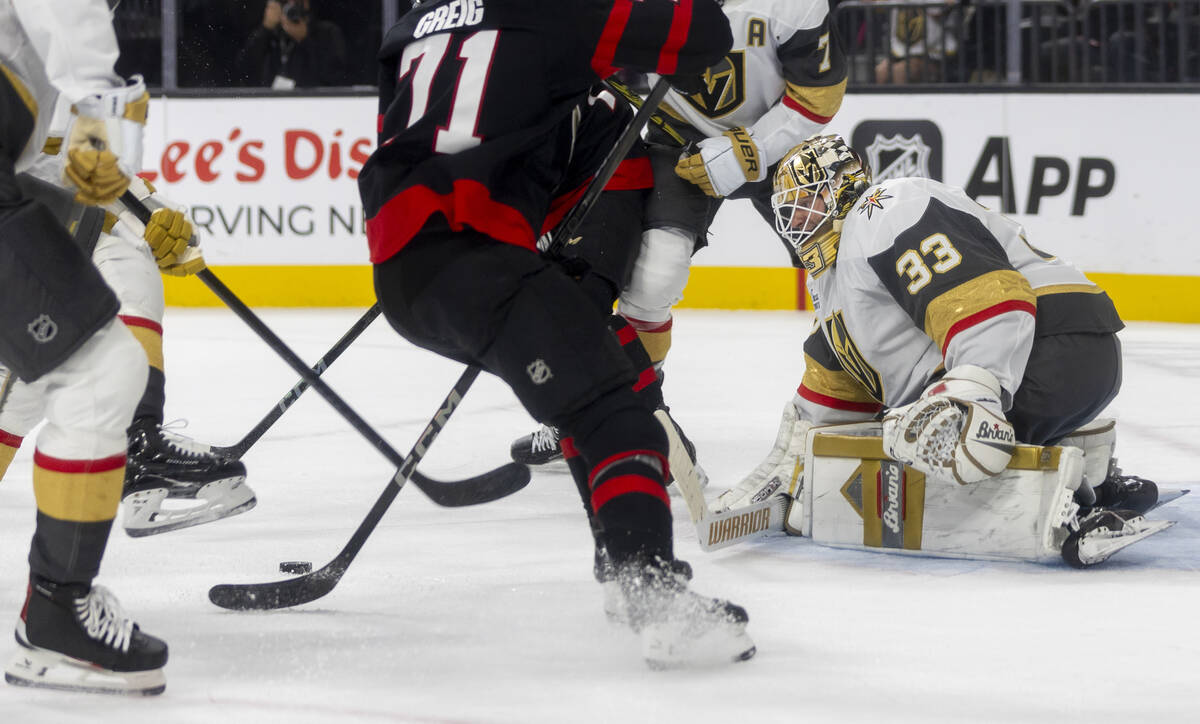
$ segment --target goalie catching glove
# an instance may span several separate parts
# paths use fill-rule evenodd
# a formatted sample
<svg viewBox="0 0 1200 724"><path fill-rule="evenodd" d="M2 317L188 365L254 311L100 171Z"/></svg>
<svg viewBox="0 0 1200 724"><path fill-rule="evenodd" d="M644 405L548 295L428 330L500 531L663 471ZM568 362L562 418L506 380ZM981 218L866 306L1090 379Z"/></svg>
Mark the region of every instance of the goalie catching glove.
<svg viewBox="0 0 1200 724"><path fill-rule="evenodd" d="M142 136L150 99L141 75L133 77L128 85L82 98L70 107L72 115L65 136L65 155L63 173L65 180L77 189L76 200L87 205L102 205L114 201L127 189L142 163Z"/></svg>
<svg viewBox="0 0 1200 724"><path fill-rule="evenodd" d="M109 207L127 228L141 231L141 236L150 248L161 272L174 276L186 276L207 268L199 249L193 226L186 214L186 208L167 199L157 192L149 183L135 177L129 189L152 212L149 222L143 225L129 209L119 202Z"/></svg>
<svg viewBox="0 0 1200 724"><path fill-rule="evenodd" d="M747 182L760 181L766 177L766 166L750 129L735 127L718 136L707 138L698 143L699 151L683 156L675 167L676 174L683 179L698 186L706 195L714 197L725 197Z"/></svg>
<svg viewBox="0 0 1200 724"><path fill-rule="evenodd" d="M1000 384L991 372L973 365L962 365L953 369L924 391L920 399L910 404L890 410L882 421L884 451L891 457L925 474L953 480L960 484L976 483L1003 472L1012 457L1016 443L1014 431L1002 412Z"/></svg>

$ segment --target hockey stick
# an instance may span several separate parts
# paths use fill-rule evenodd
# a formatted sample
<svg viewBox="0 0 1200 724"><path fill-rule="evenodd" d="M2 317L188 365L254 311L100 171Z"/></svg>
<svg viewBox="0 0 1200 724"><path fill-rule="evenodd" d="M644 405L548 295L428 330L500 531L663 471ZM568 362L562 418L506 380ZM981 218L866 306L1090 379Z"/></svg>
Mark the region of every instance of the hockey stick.
<svg viewBox="0 0 1200 724"><path fill-rule="evenodd" d="M646 102L628 86L618 81L614 78L605 79L604 83L612 90L623 97L635 107L642 107ZM686 139L680 134L657 112L653 112L649 117L649 121L673 139L681 147L687 145Z"/></svg>
<svg viewBox="0 0 1200 724"><path fill-rule="evenodd" d="M706 552L716 550L761 535L767 531L783 531L787 500L786 495L776 495L767 500L716 514L712 513L704 497L696 471L676 428L665 411L659 410L654 413L667 434L669 443L669 465L673 477L695 526L699 543Z"/></svg>
<svg viewBox="0 0 1200 724"><path fill-rule="evenodd" d="M642 129L650 119L670 88L665 79L660 78L607 155L588 188L580 200L567 214L554 229L550 246L546 253L549 256L558 256L568 241L576 232L584 219L598 199L605 186L638 138Z"/></svg>
<svg viewBox="0 0 1200 724"><path fill-rule="evenodd" d="M309 367L251 310L209 269L203 269L194 275L203 282L310 386L314 389L374 447L397 467L401 467L406 460L391 446ZM525 487L531 478L528 467L515 463L508 463L500 468L461 482L441 482L415 473L411 476L414 484L436 504L448 507L455 507L485 503L510 495ZM150 211L128 191L122 196L122 200L144 223L150 219Z"/></svg>
<svg viewBox="0 0 1200 724"><path fill-rule="evenodd" d="M303 378L295 384L271 410L238 442L229 446L212 446L213 452L235 460L240 459L297 400L302 393L308 389L309 385ZM344 352L382 312L378 304L374 304L311 368L314 374L320 375Z"/></svg>
<svg viewBox="0 0 1200 724"><path fill-rule="evenodd" d="M444 425L480 371L472 365L463 374L381 495L346 545L333 560L320 569L293 579L261 584L220 584L210 589L209 598L216 605L234 610L283 608L312 601L325 595L333 589L382 517L427 449ZM621 159L631 146L645 122L645 116L640 112L624 130L577 205L567 216L560 228L574 230L582 220L614 173ZM658 93L656 105L666 90L666 82L660 81L654 91ZM521 466L527 476L529 469ZM617 161L609 163L615 155Z"/></svg>
<svg viewBox="0 0 1200 724"><path fill-rule="evenodd" d="M258 584L218 584L209 590L209 600L219 607L235 610L261 610L283 608L310 602L327 594L334 588L404 485L406 481L480 372L479 367L471 366L464 371L399 468L371 509L342 550L328 563L318 570L292 579Z"/></svg>

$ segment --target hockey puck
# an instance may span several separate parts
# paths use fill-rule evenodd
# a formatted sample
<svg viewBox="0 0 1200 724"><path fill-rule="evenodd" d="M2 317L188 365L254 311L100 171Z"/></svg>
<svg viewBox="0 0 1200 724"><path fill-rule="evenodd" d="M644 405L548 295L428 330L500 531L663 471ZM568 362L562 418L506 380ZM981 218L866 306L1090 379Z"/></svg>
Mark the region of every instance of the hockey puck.
<svg viewBox="0 0 1200 724"><path fill-rule="evenodd" d="M312 563L308 561L284 561L279 564L279 568L280 572L290 574L306 574L312 572Z"/></svg>

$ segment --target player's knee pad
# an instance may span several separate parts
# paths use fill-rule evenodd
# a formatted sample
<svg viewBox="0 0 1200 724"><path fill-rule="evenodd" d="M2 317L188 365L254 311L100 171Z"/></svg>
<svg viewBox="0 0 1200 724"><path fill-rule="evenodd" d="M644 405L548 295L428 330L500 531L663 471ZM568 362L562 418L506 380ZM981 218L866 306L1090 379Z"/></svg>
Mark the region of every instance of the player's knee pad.
<svg viewBox="0 0 1200 724"><path fill-rule="evenodd" d="M119 320L114 319L95 334L65 362L48 375L45 415L48 423L38 437L38 448L47 455L65 459L95 459L120 453L127 448L126 431L147 382L148 368L142 347Z"/></svg>
<svg viewBox="0 0 1200 724"><path fill-rule="evenodd" d="M1096 486L1103 482L1108 475L1115 450L1116 437L1115 420L1111 418L1097 418L1074 431L1060 441L1058 445L1066 447L1072 447L1082 450L1084 455L1084 479L1090 486Z"/></svg>
<svg viewBox="0 0 1200 724"><path fill-rule="evenodd" d="M141 240L126 239L112 234L102 234L91 257L105 281L115 292L121 304L120 314L148 320L160 325L162 321L165 307L163 286L160 272L147 244Z"/></svg>
<svg viewBox="0 0 1200 724"><path fill-rule="evenodd" d="M624 316L650 322L665 322L670 316L670 309L681 300L687 282L694 245L693 237L682 230L671 228L654 228L643 232L641 250L635 263L629 284L622 294L619 303L619 312Z"/></svg>

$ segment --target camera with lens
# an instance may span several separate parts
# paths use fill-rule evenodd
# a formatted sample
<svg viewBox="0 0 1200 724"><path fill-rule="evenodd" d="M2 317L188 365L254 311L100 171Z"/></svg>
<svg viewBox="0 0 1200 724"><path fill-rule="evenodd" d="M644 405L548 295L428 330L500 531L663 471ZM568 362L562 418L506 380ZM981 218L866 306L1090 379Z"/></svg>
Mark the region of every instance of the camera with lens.
<svg viewBox="0 0 1200 724"><path fill-rule="evenodd" d="M283 15L289 22L296 23L302 22L308 19L309 15L308 9L300 2L294 0L285 4L282 9Z"/></svg>

